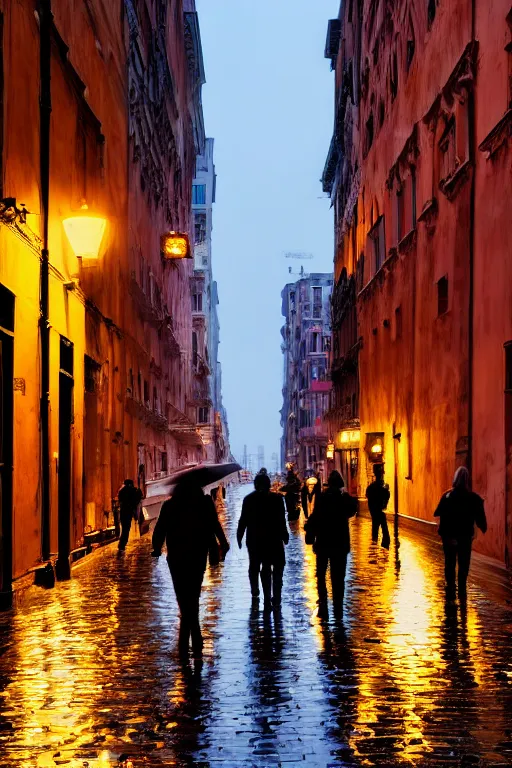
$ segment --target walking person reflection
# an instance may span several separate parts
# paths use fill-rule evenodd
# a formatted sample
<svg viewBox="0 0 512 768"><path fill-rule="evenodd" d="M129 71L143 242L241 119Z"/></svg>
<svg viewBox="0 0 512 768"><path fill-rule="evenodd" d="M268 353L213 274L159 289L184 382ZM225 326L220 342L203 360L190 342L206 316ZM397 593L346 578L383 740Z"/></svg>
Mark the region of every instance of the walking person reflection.
<svg viewBox="0 0 512 768"><path fill-rule="evenodd" d="M450 601L456 598L456 565L458 561L458 595L460 600L465 601L467 594L467 580L470 566L472 543L475 533L475 524L484 534L487 529L483 498L470 490L469 473L467 467L459 467L455 473L452 488L442 496L434 515L440 519L438 532L442 539L445 559L446 598Z"/></svg>
<svg viewBox="0 0 512 768"><path fill-rule="evenodd" d="M382 528L382 547L389 549L390 545L390 537L386 515L385 511L387 507L390 497L390 493L388 485L384 483L384 468L383 464L375 464L373 469L375 480L367 487L366 496L372 521L372 541L377 544L379 535L379 529Z"/></svg>
<svg viewBox="0 0 512 768"><path fill-rule="evenodd" d="M223 558L229 549L229 544L222 528L211 496L205 495L201 486L192 478L185 477L178 482L172 497L163 504L153 535L153 556L159 557L165 540L167 548L167 559L180 611L181 619L179 635L179 653L182 658L188 657L190 638L194 655L199 657L202 653L203 643L199 621L199 604L202 584L206 568L209 549L219 543Z"/></svg>
<svg viewBox="0 0 512 768"><path fill-rule="evenodd" d="M255 491L245 497L237 531L237 540L240 548L245 533L249 559L249 577L253 602L259 600L259 581L261 577L264 599L264 610L268 611L272 608L279 610L281 606L281 598L283 574L285 563L284 545L290 540L286 522L285 510L282 495L271 492L271 483L268 475L259 473L254 480Z"/></svg>
<svg viewBox="0 0 512 768"><path fill-rule="evenodd" d="M319 603L319 616L327 616L327 598L326 577L327 567L330 566L333 605L335 616L342 618L347 558L350 551L349 519L355 515L357 510L357 500L344 491L344 481L340 473L335 470L329 474L327 490L322 493L311 516L305 524L306 534L306 543L311 544L316 555L316 572Z"/></svg>

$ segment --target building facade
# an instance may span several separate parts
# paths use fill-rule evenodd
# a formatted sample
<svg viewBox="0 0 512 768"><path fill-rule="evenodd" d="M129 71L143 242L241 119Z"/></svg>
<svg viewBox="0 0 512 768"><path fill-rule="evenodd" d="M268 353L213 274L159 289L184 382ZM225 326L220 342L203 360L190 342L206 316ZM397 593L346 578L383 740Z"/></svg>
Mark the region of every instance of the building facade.
<svg viewBox="0 0 512 768"><path fill-rule="evenodd" d="M69 577L71 561L85 554L92 543L114 534L113 500L125 476L144 486L180 465L201 459L205 450L190 403L192 396L192 318L189 289L193 260L163 261L159 236L170 230L192 234L191 199L196 157L204 151L204 131L200 96L203 79L197 14L191 2L127 0L122 4L91 1L22 0L16 3L0 2L2 198L0 202L0 506L0 590L3 605L11 601L13 587L37 578Z"/></svg>
<svg viewBox="0 0 512 768"><path fill-rule="evenodd" d="M339 18L329 22L326 52L335 72L335 116L333 136L323 176L323 189L331 195L335 211L335 271L332 373L335 389L331 428L339 445L343 435L358 452L358 490L363 494L376 461L383 461L392 493L391 511L430 523L438 498L450 484L455 468L463 463L471 469L474 489L485 498L490 531L474 545L479 552L509 563L512 550L512 503L510 499L510 387L512 322L510 317L511 225L505 201L511 180L511 10L509 1L409 0L393 7L382 0L352 0L341 5Z"/></svg>
<svg viewBox="0 0 512 768"><path fill-rule="evenodd" d="M284 361L283 406L281 413L281 424L283 431L281 450L281 465L284 470L287 464L294 464L302 478L308 472L321 472L325 479L327 468L328 431L324 417L330 406L331 384L328 367L331 336L331 296L333 280L330 274L315 273L303 277L295 283L287 284L282 292L282 313L285 318L285 323L281 330Z"/></svg>
<svg viewBox="0 0 512 768"><path fill-rule="evenodd" d="M194 381L192 405L208 460L215 462L221 462L228 459L230 455L226 413L222 403L221 380L221 365L219 360L220 328L217 308L219 303L217 283L213 279L212 256L213 206L215 202L216 186L216 174L213 156L214 139L206 138L204 152L197 158L196 173L192 189L192 199L194 238L194 271L191 281L191 292L193 323L193 349L192 372Z"/></svg>

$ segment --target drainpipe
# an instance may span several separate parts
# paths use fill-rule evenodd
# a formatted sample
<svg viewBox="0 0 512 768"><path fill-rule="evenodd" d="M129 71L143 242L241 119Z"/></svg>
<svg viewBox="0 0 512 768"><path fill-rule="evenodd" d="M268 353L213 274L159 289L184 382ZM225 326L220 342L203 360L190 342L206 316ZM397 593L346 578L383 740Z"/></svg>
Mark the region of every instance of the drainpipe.
<svg viewBox="0 0 512 768"><path fill-rule="evenodd" d="M49 312L49 258L48 243L50 152L51 81L51 33L53 17L51 10L51 0L40 0L38 9L40 34L40 167L42 235L43 243L40 261L40 312L39 325L41 349L41 393L40 402L41 448L42 512L41 526L42 530L42 560L48 560L50 556L50 453L49 439L50 337Z"/></svg>
<svg viewBox="0 0 512 768"><path fill-rule="evenodd" d="M474 388L473 384L474 368L474 249L475 227L476 163L476 154L475 135L476 131L475 120L475 97L473 88L468 96L469 147L470 156L473 166L471 179L470 198L469 265L469 288L468 331L468 448L467 465L471 478L473 466L473 394ZM471 1L471 35L472 43L475 43L475 32L476 0Z"/></svg>

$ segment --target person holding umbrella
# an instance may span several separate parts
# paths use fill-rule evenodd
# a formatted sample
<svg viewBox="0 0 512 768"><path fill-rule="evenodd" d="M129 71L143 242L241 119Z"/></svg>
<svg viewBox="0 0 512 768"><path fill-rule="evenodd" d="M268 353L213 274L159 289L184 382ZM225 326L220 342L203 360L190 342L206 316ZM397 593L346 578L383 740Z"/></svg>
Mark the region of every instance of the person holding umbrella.
<svg viewBox="0 0 512 768"><path fill-rule="evenodd" d="M181 619L179 635L179 653L182 658L188 658L190 639L194 656L198 657L202 655L203 641L199 620L199 601L210 548L220 546L222 559L229 550L229 543L220 524L212 497L204 493L203 486L208 484L207 468L200 467L179 477L172 497L163 504L153 535L153 556L159 557L165 540L167 548L167 559L180 611Z"/></svg>

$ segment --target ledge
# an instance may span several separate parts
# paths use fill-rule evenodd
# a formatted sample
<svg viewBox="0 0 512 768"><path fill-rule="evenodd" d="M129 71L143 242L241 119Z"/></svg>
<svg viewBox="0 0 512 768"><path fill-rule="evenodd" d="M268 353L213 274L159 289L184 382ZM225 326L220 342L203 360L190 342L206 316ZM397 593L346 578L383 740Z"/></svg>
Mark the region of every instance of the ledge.
<svg viewBox="0 0 512 768"><path fill-rule="evenodd" d="M498 151L512 136L512 109L508 109L497 124L479 145L479 150L485 154L487 160L491 159Z"/></svg>
<svg viewBox="0 0 512 768"><path fill-rule="evenodd" d="M447 177L439 182L439 190L451 201L455 198L461 189L470 178L472 169L472 162L469 159L459 166Z"/></svg>

